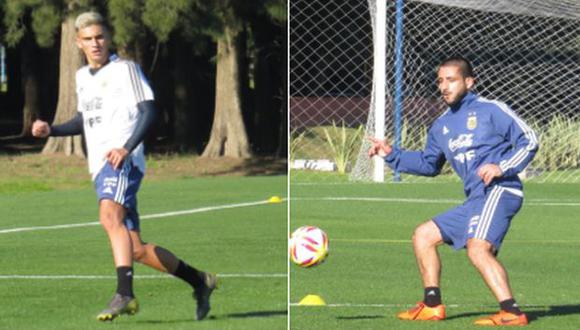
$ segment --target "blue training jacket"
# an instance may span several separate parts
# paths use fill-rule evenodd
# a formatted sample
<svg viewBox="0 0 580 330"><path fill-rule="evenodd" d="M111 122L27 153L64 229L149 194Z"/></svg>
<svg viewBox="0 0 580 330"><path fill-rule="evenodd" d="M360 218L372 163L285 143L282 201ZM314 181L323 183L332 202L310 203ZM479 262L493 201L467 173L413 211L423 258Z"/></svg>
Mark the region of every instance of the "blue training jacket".
<svg viewBox="0 0 580 330"><path fill-rule="evenodd" d="M538 140L534 131L525 123L504 103L483 98L470 91L458 104L449 108L434 122L429 131L426 145L424 151L408 151L395 148L385 159L386 163L394 170L417 175L432 176L439 174L445 160L449 161L452 167L463 181L465 194L469 199L484 196L486 191L495 185L522 190L522 184L517 175L521 171L528 165L535 155L538 149ZM479 167L489 163L499 165L503 173L502 177L496 179L486 188L481 178L477 174Z"/></svg>

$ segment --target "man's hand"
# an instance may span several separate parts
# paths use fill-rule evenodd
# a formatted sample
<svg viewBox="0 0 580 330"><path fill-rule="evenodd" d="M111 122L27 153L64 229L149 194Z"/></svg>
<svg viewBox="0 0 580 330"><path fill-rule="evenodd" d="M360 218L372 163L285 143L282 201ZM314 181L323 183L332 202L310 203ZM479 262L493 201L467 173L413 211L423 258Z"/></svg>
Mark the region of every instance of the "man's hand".
<svg viewBox="0 0 580 330"><path fill-rule="evenodd" d="M493 179L497 177L501 177L503 173L501 169L498 165L492 164L485 164L479 168L477 174L483 181L486 186L487 186L491 183Z"/></svg>
<svg viewBox="0 0 580 330"><path fill-rule="evenodd" d="M112 165L114 169L116 169L120 168L123 163L123 162L129 153L126 149L122 148L111 149L105 156L108 162Z"/></svg>
<svg viewBox="0 0 580 330"><path fill-rule="evenodd" d="M370 159L371 158L376 155L380 156L381 157L385 157L392 152L392 147L389 143L388 145L385 140L381 140L373 137L368 137L369 140L372 144L368 151L368 155Z"/></svg>
<svg viewBox="0 0 580 330"><path fill-rule="evenodd" d="M33 136L36 137L44 138L49 136L51 131L50 126L47 122L39 120L35 120L32 125L32 129L31 131Z"/></svg>

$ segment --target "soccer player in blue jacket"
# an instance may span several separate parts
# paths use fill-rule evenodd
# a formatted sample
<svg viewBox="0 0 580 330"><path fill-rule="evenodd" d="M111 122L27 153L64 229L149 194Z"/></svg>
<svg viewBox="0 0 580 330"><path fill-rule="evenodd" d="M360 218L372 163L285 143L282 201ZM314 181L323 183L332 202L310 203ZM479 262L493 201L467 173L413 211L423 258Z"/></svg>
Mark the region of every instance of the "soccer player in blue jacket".
<svg viewBox="0 0 580 330"><path fill-rule="evenodd" d="M424 288L424 300L409 310L399 313L398 317L403 320L443 320L445 316L445 307L442 303L440 288L441 261L437 251L439 245L446 243L457 249L466 248L468 257L500 304L500 313L474 321L478 325L527 325L527 316L519 308L511 291L506 270L496 257L512 219L520 209L523 199L522 184L517 175L530 163L538 149L538 141L535 132L504 103L486 99L471 91L475 81L472 66L468 60L462 57L450 57L438 66L436 83L444 101L450 107L434 123L430 128L425 149L421 151L407 151L396 148L382 140L371 138L372 144L368 153L370 157L379 156L394 170L417 175L432 176L438 175L446 160L463 181L466 200L463 204L447 211L418 226L413 234L413 245Z"/></svg>

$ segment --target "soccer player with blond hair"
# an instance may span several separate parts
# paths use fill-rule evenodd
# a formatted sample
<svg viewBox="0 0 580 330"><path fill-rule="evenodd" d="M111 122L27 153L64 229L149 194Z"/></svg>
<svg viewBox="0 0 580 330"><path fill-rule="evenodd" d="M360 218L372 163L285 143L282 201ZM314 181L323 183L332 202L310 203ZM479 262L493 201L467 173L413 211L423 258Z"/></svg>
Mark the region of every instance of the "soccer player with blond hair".
<svg viewBox="0 0 580 330"><path fill-rule="evenodd" d="M164 248L142 240L137 209L137 193L145 171L143 141L156 116L153 93L139 66L135 63L110 53L111 36L102 16L94 12L87 12L78 16L75 23L77 47L83 52L88 64L76 72L76 89L78 100L78 112L73 119L60 125L51 126L46 122L39 120L33 123L32 134L37 137L66 136L84 133L86 140L89 168L98 197L99 209L99 219L109 238L117 274L117 290L109 304L97 317L101 321L112 320L122 314L134 314L139 310L133 289L133 261L138 262L160 271L171 274L187 282L193 289L193 296L197 303L196 320L204 319L210 310L210 295L215 288L217 280L215 275L195 269Z"/></svg>

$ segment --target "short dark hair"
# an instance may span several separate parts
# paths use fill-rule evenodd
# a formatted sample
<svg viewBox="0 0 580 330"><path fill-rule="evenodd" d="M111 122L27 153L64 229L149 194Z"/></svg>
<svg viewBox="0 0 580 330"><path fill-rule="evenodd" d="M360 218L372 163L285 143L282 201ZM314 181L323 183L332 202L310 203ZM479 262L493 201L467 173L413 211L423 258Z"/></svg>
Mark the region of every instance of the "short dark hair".
<svg viewBox="0 0 580 330"><path fill-rule="evenodd" d="M474 77L473 67L470 61L466 58L462 56L451 56L442 61L438 67L438 71L441 67L453 65L454 66L458 66L462 75L464 78L469 77L475 78Z"/></svg>

